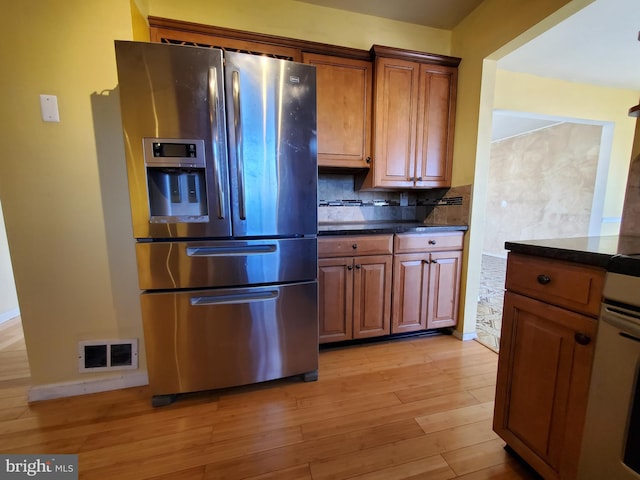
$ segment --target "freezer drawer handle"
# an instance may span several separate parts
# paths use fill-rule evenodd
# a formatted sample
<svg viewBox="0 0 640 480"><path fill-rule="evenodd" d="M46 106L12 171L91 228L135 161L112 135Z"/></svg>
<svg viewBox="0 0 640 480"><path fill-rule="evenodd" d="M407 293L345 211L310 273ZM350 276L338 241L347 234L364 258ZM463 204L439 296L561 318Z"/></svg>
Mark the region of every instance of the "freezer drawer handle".
<svg viewBox="0 0 640 480"><path fill-rule="evenodd" d="M225 219L224 204L224 196L222 188L220 156L220 137L219 133L220 129L218 113L219 103L217 72L217 68L209 68L209 97L210 123L212 131L212 146L215 186L218 199L218 219Z"/></svg>
<svg viewBox="0 0 640 480"><path fill-rule="evenodd" d="M278 250L276 244L262 244L264 245L232 246L197 247L186 247L187 256L194 257L238 256L274 253Z"/></svg>
<svg viewBox="0 0 640 480"><path fill-rule="evenodd" d="M236 145L237 167L238 186L239 208L239 215L241 220L246 220L245 192L244 177L244 167L242 145L242 123L240 103L240 79L238 71L232 71L232 93L234 113L234 128Z"/></svg>
<svg viewBox="0 0 640 480"><path fill-rule="evenodd" d="M265 301L276 299L278 298L278 290L269 290L267 291L239 293L222 295L193 297L189 300L192 306L205 306L227 304L242 304Z"/></svg>

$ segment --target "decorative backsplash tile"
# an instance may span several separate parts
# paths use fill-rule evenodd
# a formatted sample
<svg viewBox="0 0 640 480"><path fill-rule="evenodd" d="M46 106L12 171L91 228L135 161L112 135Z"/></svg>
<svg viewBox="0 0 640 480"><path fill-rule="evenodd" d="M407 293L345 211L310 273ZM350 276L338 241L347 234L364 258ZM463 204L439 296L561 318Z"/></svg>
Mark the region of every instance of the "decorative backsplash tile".
<svg viewBox="0 0 640 480"><path fill-rule="evenodd" d="M381 191L356 191L354 187L354 176L347 174L320 174L318 182L318 222L325 223L376 221L409 221L413 220L433 224L458 224L468 225L471 190L471 185L446 189L436 189L420 191L391 192Z"/></svg>

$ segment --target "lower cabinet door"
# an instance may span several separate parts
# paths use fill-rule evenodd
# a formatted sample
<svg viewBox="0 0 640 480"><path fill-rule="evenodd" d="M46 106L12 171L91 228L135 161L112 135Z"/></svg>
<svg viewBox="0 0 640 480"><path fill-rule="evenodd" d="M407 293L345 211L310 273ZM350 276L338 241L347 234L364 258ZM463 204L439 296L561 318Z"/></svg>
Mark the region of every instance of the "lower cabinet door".
<svg viewBox="0 0 640 480"><path fill-rule="evenodd" d="M354 257L353 319L353 338L361 338L385 335L390 334L390 325L392 262L391 255L382 255L378 256Z"/></svg>
<svg viewBox="0 0 640 480"><path fill-rule="evenodd" d="M394 279L393 296L392 333L398 333L422 330L426 328L429 275L429 253L417 253L415 254L403 254L395 255L394 264Z"/></svg>
<svg viewBox="0 0 640 480"><path fill-rule="evenodd" d="M494 418L494 430L527 462L546 479L572 479L576 476L593 352L596 320L588 317L507 291L505 298L498 370Z"/></svg>
<svg viewBox="0 0 640 480"><path fill-rule="evenodd" d="M337 258L319 258L318 263L319 307L319 342L323 343L347 340L352 338L353 314L353 257L339 257Z"/></svg>
<svg viewBox="0 0 640 480"><path fill-rule="evenodd" d="M457 324L462 256L462 251L446 251L444 252L433 252L430 256L429 289L428 313L426 327L430 329L454 326Z"/></svg>

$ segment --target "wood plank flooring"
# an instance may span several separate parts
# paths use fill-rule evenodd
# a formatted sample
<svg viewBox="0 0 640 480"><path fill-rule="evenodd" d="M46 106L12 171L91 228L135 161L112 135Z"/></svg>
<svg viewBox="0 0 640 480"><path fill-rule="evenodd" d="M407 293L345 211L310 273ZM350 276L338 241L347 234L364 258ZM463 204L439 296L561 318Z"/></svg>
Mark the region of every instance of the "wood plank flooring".
<svg viewBox="0 0 640 480"><path fill-rule="evenodd" d="M157 480L266 479L283 480L321 480L354 478L361 480L430 479L538 479L504 450L504 443L491 430L497 354L474 341L463 342L448 336L418 338L325 350L320 353L319 381L305 384L298 379L286 379L248 387L185 395L172 405L153 409L147 387L141 387L27 404L29 373L19 319L0 324L0 453L79 453L80 479Z"/></svg>

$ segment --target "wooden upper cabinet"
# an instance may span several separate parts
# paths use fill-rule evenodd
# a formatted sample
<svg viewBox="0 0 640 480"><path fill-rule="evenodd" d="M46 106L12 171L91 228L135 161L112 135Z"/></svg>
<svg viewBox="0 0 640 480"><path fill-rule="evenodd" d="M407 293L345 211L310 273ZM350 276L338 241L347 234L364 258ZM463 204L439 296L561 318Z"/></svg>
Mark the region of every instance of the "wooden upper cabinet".
<svg viewBox="0 0 640 480"><path fill-rule="evenodd" d="M444 66L424 64L420 65L417 128L415 170L415 187L437 187L450 186L451 180L457 82L457 68Z"/></svg>
<svg viewBox="0 0 640 480"><path fill-rule="evenodd" d="M395 59L376 58L375 98L375 143L374 152L373 187L413 188L415 173L415 163L416 125L417 117L419 64Z"/></svg>
<svg viewBox="0 0 640 480"><path fill-rule="evenodd" d="M301 61L301 50L297 48L293 48L282 45L277 45L250 40L215 34L181 30L156 26L150 26L151 42L179 45L186 45L203 47L218 48L223 50L260 55L270 56L270 57L294 61Z"/></svg>
<svg viewBox="0 0 640 480"><path fill-rule="evenodd" d="M382 47L374 46L375 64L374 89L373 164L370 173L358 181L358 188L430 188L447 187L451 185L452 160L457 86L457 68L460 58L442 56Z"/></svg>
<svg viewBox="0 0 640 480"><path fill-rule="evenodd" d="M303 52L302 57L304 63L316 66L317 98L318 163L318 167L368 168L370 162L371 136L372 74L372 63L369 61Z"/></svg>

